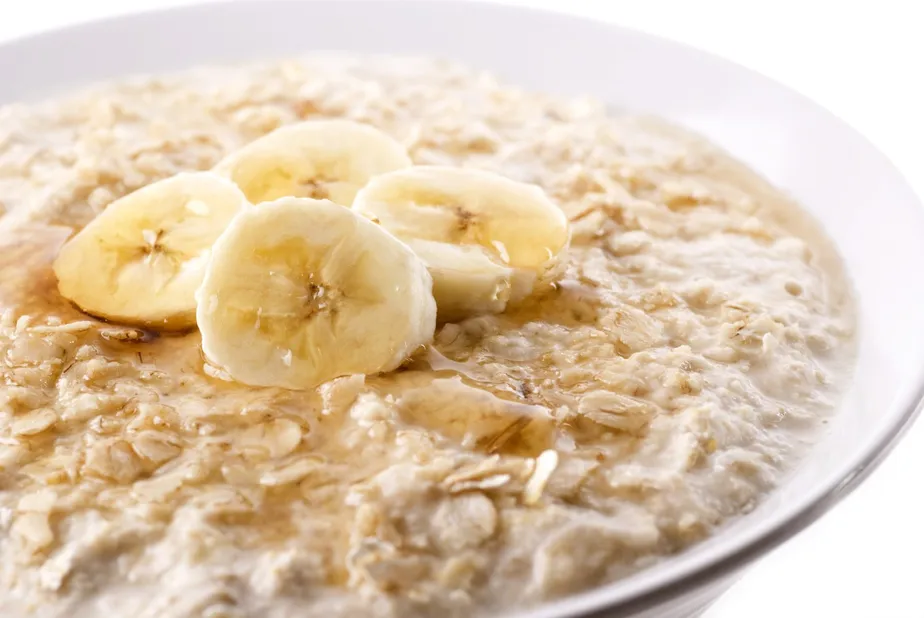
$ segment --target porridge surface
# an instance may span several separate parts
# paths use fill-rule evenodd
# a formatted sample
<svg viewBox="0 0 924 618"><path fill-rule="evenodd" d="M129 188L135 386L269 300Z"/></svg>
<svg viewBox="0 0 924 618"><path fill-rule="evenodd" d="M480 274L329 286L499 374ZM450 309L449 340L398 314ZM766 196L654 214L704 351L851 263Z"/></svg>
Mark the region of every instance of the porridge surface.
<svg viewBox="0 0 924 618"><path fill-rule="evenodd" d="M715 148L688 134L642 117L610 117L592 99L559 100L505 86L490 75L438 61L321 57L262 65L210 69L104 85L46 103L0 107L0 607L3 616L269 617L462 616L522 607L625 576L706 537L725 520L750 509L781 477L830 412L851 369L853 306L841 267L827 241L789 200ZM539 298L504 313L440 326L434 343L390 375L341 377L309 393L229 384L204 368L197 333L166 337L94 320L60 298L50 264L64 241L120 195L182 170L208 169L229 151L281 125L313 117L346 117L375 125L405 143L415 162L479 167L542 186L572 221L573 239L561 280Z"/></svg>

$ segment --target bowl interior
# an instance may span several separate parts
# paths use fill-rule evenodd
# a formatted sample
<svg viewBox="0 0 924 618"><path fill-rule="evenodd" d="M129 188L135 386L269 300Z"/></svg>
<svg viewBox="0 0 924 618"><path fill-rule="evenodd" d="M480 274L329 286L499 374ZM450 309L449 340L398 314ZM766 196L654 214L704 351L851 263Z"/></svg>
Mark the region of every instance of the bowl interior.
<svg viewBox="0 0 924 618"><path fill-rule="evenodd" d="M824 226L839 248L860 299L859 361L855 377L829 433L784 486L753 513L735 522L714 538L666 564L614 585L549 606L533 615L553 616L634 599L753 548L772 545L771 534L824 510L851 482L911 414L924 383L924 335L919 314L924 296L924 277L917 276L916 267L924 262L924 213L912 191L886 158L849 127L813 103L769 79L685 46L581 19L481 3L378 1L340 2L333 0L305 3L273 1L214 4L93 23L0 46L0 102L36 98L87 82L133 73L167 71L204 63L249 60L323 50L427 54L456 59L494 71L522 86L562 94L591 94L617 106L659 114L703 133L797 198Z"/></svg>

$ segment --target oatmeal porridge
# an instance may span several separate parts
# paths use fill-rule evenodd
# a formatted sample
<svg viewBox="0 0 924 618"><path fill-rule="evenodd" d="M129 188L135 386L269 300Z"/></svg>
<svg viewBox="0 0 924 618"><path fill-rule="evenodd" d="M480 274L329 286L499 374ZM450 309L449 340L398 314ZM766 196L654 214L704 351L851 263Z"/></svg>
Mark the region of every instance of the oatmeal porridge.
<svg viewBox="0 0 924 618"><path fill-rule="evenodd" d="M470 616L521 608L616 580L677 553L749 509L777 484L831 413L852 368L854 309L841 264L823 233L785 196L701 138L646 117L610 114L596 100L557 99L507 86L491 75L437 60L318 57L131 79L32 105L0 107L0 612L3 616L172 618L199 617ZM440 318L388 371L319 377L320 386L302 389L246 384L208 361L219 352L202 342L215 331L187 312L170 331L96 318L63 296L53 265L66 242L122 196L180 173L212 169L229 154L283 126L323 118L343 118L375 127L406 149L407 163L488 172L541 188L571 231L552 275L523 298L470 315L450 315L439 297ZM81 286L103 285L100 270L70 273ZM345 356L363 354L362 341L336 344ZM280 356L277 374L294 367L291 349ZM323 306L323 288L314 286L310 302Z"/></svg>

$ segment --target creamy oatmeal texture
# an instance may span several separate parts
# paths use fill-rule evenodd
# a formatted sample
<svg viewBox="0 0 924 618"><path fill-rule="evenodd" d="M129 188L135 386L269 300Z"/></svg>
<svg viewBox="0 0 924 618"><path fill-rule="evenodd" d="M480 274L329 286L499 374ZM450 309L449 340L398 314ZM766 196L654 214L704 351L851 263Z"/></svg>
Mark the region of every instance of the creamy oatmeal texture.
<svg viewBox="0 0 924 618"><path fill-rule="evenodd" d="M702 539L726 519L746 511L775 484L831 409L851 368L853 309L840 265L824 237L784 197L715 148L687 134L643 118L611 117L593 100L556 100L503 85L490 75L439 61L315 58L249 67L212 69L105 85L47 103L0 107L0 523L0 612L3 616L288 617L483 615L536 603L619 578ZM435 343L389 375L341 377L311 392L245 387L203 368L198 332L164 337L99 321L78 312L59 296L50 265L64 241L120 195L177 172L210 168L226 153L281 125L313 117L345 117L373 124L406 144L414 162L479 167L542 186L572 221L573 241L557 288L515 310L438 327Z"/></svg>

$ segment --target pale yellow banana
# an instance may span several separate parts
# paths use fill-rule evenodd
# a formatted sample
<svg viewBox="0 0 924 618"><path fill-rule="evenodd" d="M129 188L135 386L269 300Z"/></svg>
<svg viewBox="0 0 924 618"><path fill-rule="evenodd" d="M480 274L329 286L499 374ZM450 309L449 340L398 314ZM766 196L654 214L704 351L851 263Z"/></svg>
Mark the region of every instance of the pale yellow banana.
<svg viewBox="0 0 924 618"><path fill-rule="evenodd" d="M530 294L536 282L550 273L570 240L568 221L563 213L539 187L522 183L482 170L437 166L416 166L375 176L357 195L352 206L356 211L377 222L415 249L428 266L434 279L434 292L441 320L457 320L470 315L502 312L509 301L518 302Z"/></svg>
<svg viewBox="0 0 924 618"><path fill-rule="evenodd" d="M259 205L235 219L214 246L205 278L197 293L198 307L197 318L206 357L236 380L251 385L308 389L345 374L372 374L396 369L416 348L429 342L434 335L436 307L431 292L432 280L423 262L406 246L380 227L346 208L327 200L288 197Z"/></svg>
<svg viewBox="0 0 924 618"><path fill-rule="evenodd" d="M385 133L369 125L342 119L327 120L311 120L281 127L231 153L215 166L214 170L228 177L239 185L249 200L255 204L287 196L327 199L347 206L351 204L356 193L374 175L410 166L411 162L403 146Z"/></svg>
<svg viewBox="0 0 924 618"><path fill-rule="evenodd" d="M54 263L60 293L87 313L116 322L163 330L187 329L195 325L195 291L201 282L211 246L235 215L249 206L242 192L229 180L208 172L180 174L148 185L115 201L63 246Z"/></svg>

